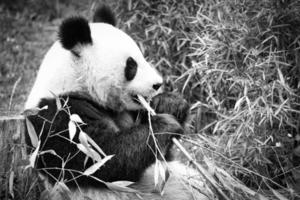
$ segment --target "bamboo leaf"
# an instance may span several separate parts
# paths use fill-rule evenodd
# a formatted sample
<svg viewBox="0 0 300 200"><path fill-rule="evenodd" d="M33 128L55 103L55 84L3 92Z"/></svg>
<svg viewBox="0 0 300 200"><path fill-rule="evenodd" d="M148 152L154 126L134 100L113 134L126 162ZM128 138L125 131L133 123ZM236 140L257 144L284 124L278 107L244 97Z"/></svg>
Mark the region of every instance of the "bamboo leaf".
<svg viewBox="0 0 300 200"><path fill-rule="evenodd" d="M72 141L76 133L76 124L72 121L70 120L68 124L69 134L70 141L71 139Z"/></svg>
<svg viewBox="0 0 300 200"><path fill-rule="evenodd" d="M28 118L24 119L26 120L26 125L27 129L31 142L32 146L36 148L37 148L38 142L38 137L35 130L33 125Z"/></svg>
<svg viewBox="0 0 300 200"><path fill-rule="evenodd" d="M98 162L101 161L101 157L100 154L93 149L91 147L88 143L87 138L87 134L85 132L81 131L80 131L79 135L79 139L80 143L84 146L85 151L84 153L88 156L94 160Z"/></svg>
<svg viewBox="0 0 300 200"><path fill-rule="evenodd" d="M9 181L9 193L12 197L14 200L14 190L13 192L14 186L14 171L12 171L10 172Z"/></svg>
<svg viewBox="0 0 300 200"><path fill-rule="evenodd" d="M34 168L36 159L37 158L40 146L40 142L39 140L36 148L32 154L31 155L29 159L30 162L29 167L30 167ZM26 169L28 167L27 165Z"/></svg>
<svg viewBox="0 0 300 200"><path fill-rule="evenodd" d="M160 160L158 165L159 167L159 172L160 176L162 179L162 181L165 181L166 177L166 170L163 166Z"/></svg>
<svg viewBox="0 0 300 200"><path fill-rule="evenodd" d="M80 131L79 135L79 139L80 143L86 147L87 149L89 146L87 139L86 133L82 131Z"/></svg>
<svg viewBox="0 0 300 200"><path fill-rule="evenodd" d="M283 108L286 103L287 103L289 99L286 99L277 109L274 114L274 116L277 116Z"/></svg>
<svg viewBox="0 0 300 200"><path fill-rule="evenodd" d="M120 187L126 187L134 183L135 182L127 181L116 181L111 183L114 185L116 185Z"/></svg>
<svg viewBox="0 0 300 200"><path fill-rule="evenodd" d="M56 100L57 110L61 110L62 109L62 105L58 96L55 97Z"/></svg>
<svg viewBox="0 0 300 200"><path fill-rule="evenodd" d="M85 167L89 158L87 155L84 160L84 167Z"/></svg>
<svg viewBox="0 0 300 200"><path fill-rule="evenodd" d="M100 162L102 159L99 153L94 150L95 149L89 148L88 147L89 155L94 161Z"/></svg>
<svg viewBox="0 0 300 200"><path fill-rule="evenodd" d="M59 96L54 93L51 91L50 92L55 98L56 102L57 110L61 110L62 108L62 106Z"/></svg>
<svg viewBox="0 0 300 200"><path fill-rule="evenodd" d="M139 194L139 191L136 190L131 188L122 186L117 184L116 185L114 181L113 183L106 182L105 185L110 189L113 191L126 192L134 193Z"/></svg>
<svg viewBox="0 0 300 200"><path fill-rule="evenodd" d="M240 98L240 99L236 101L234 108L234 110L239 110L241 104L244 100L244 97Z"/></svg>
<svg viewBox="0 0 300 200"><path fill-rule="evenodd" d="M80 123L84 123L83 122L79 115L75 114L73 114L70 116L70 120L74 122Z"/></svg>
<svg viewBox="0 0 300 200"><path fill-rule="evenodd" d="M28 116L37 115L40 110L38 107L33 108L24 110L21 114L25 116L26 118Z"/></svg>
<svg viewBox="0 0 300 200"><path fill-rule="evenodd" d="M37 107L29 109L24 110L21 114L25 116L26 117L36 115L42 110L44 110L48 109L48 105L45 106L41 108Z"/></svg>
<svg viewBox="0 0 300 200"><path fill-rule="evenodd" d="M81 151L87 155L88 155L88 151L85 146L81 144L77 144L77 148Z"/></svg>
<svg viewBox="0 0 300 200"><path fill-rule="evenodd" d="M87 169L85 170L83 174L87 176L88 176L94 173L109 160L115 155L110 155L105 157L101 160L102 161L96 163Z"/></svg>
<svg viewBox="0 0 300 200"><path fill-rule="evenodd" d="M279 79L282 85L285 85L285 80L283 75L280 69L279 68L277 69L278 73Z"/></svg>
<svg viewBox="0 0 300 200"><path fill-rule="evenodd" d="M53 155L58 156L55 151L51 149L51 150L42 151L38 154L42 155L48 153L52 154Z"/></svg>
<svg viewBox="0 0 300 200"><path fill-rule="evenodd" d="M89 143L100 153L104 156L107 156L103 150L97 145L97 142L96 144L92 138L90 138L86 133L85 136L86 136Z"/></svg>

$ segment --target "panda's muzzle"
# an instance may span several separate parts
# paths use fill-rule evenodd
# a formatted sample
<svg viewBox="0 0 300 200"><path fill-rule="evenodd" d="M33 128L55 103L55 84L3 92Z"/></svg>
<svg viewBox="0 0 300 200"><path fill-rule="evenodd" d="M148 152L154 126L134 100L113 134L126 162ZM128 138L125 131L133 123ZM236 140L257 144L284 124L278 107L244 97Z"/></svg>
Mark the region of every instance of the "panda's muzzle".
<svg viewBox="0 0 300 200"><path fill-rule="evenodd" d="M134 103L141 105L140 101L139 100L137 95L135 94L136 95L132 95L134 94L130 95L132 100L133 100ZM146 99L148 99L148 97L144 96L142 96Z"/></svg>

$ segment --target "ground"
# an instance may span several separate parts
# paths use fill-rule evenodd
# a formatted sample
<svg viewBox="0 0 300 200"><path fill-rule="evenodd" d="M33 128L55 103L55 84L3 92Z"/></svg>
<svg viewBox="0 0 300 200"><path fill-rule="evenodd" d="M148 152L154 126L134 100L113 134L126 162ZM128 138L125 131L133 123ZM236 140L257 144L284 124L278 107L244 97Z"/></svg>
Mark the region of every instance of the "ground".
<svg viewBox="0 0 300 200"><path fill-rule="evenodd" d="M69 16L79 12L87 7L91 6L90 2L81 7L80 3L75 4L73 3L63 4L58 1L52 1L55 3L40 2L39 4L34 0L16 1L4 1L0 3L0 28L1 26L0 40L0 113L5 113L9 111L14 113L22 111L27 97L33 84L40 64L44 55L56 38L56 33L57 27L64 16ZM80 8L78 12L78 7Z"/></svg>

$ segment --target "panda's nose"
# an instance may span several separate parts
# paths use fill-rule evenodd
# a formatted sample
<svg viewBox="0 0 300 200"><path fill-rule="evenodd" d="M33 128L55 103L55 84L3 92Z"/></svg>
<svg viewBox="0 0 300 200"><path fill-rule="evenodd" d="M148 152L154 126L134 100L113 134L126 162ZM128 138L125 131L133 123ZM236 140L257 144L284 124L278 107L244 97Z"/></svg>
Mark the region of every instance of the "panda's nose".
<svg viewBox="0 0 300 200"><path fill-rule="evenodd" d="M154 90L158 90L162 85L161 83L156 83L158 84L155 84L152 86Z"/></svg>

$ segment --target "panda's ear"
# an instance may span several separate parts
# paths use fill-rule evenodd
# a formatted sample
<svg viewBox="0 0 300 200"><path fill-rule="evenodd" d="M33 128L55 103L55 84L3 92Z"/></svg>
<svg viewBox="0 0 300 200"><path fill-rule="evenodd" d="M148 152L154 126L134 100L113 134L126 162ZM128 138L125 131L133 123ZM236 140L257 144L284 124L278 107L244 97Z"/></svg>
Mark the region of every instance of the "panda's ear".
<svg viewBox="0 0 300 200"><path fill-rule="evenodd" d="M96 10L93 17L93 22L99 22L111 24L111 25L116 26L116 20L115 16L113 12L109 7L105 5L100 5Z"/></svg>
<svg viewBox="0 0 300 200"><path fill-rule="evenodd" d="M79 44L83 45L92 44L92 40L90 27L87 20L84 18L79 16L76 16L65 19L60 26L58 35L61 43L64 48L68 50L74 50L75 47Z"/></svg>

